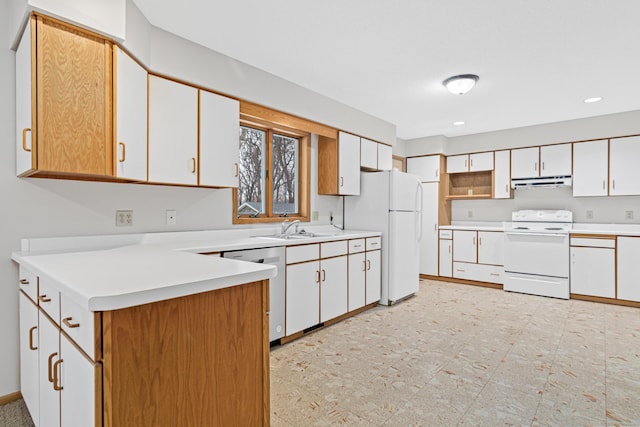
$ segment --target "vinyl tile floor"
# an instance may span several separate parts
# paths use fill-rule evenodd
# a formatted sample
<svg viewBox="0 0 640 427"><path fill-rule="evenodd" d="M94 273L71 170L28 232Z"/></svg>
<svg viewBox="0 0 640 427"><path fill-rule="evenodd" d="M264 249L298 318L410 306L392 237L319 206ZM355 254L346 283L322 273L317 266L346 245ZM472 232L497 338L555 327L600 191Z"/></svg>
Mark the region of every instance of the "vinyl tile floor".
<svg viewBox="0 0 640 427"><path fill-rule="evenodd" d="M543 426L640 426L640 309L574 300L563 300L511 293L480 287L423 280L417 296L391 307L379 306L332 326L312 333L298 340L271 350L271 422L273 426L322 426L339 425L372 426L489 426L512 425ZM22 401L0 407L0 426L32 426Z"/></svg>

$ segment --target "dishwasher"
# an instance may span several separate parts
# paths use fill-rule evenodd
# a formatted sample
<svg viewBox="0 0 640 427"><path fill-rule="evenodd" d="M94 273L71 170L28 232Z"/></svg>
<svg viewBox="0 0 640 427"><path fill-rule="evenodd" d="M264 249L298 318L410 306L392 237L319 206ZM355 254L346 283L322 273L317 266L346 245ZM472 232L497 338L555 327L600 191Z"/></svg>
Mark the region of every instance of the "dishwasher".
<svg viewBox="0 0 640 427"><path fill-rule="evenodd" d="M284 336L285 326L285 247L272 247L265 248L231 251L226 251L222 253L223 257L237 260L274 265L278 268L276 277L270 279L269 290L270 307L269 318L269 340L272 344Z"/></svg>

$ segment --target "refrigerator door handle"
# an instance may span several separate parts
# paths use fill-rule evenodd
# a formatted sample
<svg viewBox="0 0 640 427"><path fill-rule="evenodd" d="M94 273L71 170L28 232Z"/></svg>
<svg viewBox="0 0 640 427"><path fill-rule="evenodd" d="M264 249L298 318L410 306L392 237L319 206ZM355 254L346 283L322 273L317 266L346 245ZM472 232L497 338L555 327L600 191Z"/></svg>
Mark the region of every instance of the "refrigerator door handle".
<svg viewBox="0 0 640 427"><path fill-rule="evenodd" d="M416 225L419 231L417 238L417 242L420 242L422 240L423 226L423 212L422 208L423 204L424 190L421 183L418 183L417 187L416 196L416 220L417 224Z"/></svg>

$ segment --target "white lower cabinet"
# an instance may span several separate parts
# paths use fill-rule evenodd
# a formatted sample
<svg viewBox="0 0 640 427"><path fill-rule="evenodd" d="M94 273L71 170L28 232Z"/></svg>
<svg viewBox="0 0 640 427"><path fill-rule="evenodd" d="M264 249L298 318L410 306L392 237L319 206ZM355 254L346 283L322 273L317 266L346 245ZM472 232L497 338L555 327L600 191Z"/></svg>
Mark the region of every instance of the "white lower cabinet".
<svg viewBox="0 0 640 427"><path fill-rule="evenodd" d="M365 252L360 252L358 253L349 254L348 259L348 311L352 311L365 305L366 279L366 265Z"/></svg>
<svg viewBox="0 0 640 427"><path fill-rule="evenodd" d="M504 254L504 232L498 231L453 230L453 240L445 240L441 233L440 247L440 276L491 283L503 284L504 264L503 258ZM446 236L450 236L451 230L441 230ZM449 270L449 261L452 257L452 269Z"/></svg>
<svg viewBox="0 0 640 427"><path fill-rule="evenodd" d="M19 298L20 320L20 361L21 359L20 369L21 393L35 426L39 426L39 362L38 358L39 354L38 349L38 307L33 301L22 292L19 292Z"/></svg>
<svg viewBox="0 0 640 427"><path fill-rule="evenodd" d="M446 277L452 277L453 257L452 249L453 245L453 241L450 239L441 239L439 243L439 276Z"/></svg>
<svg viewBox="0 0 640 427"><path fill-rule="evenodd" d="M40 310L39 316L39 413L40 427L56 427L60 426L60 392L53 387L57 387L56 381L59 377L54 378L53 373L58 372L60 356L60 333L55 324Z"/></svg>
<svg viewBox="0 0 640 427"><path fill-rule="evenodd" d="M640 302L640 281L637 280L640 275L640 265L638 261L640 258L640 237L630 237L620 236L617 240L617 299Z"/></svg>
<svg viewBox="0 0 640 427"><path fill-rule="evenodd" d="M366 305L379 301L381 297L381 250L366 251L366 279L365 302ZM375 238L379 240L381 238Z"/></svg>
<svg viewBox="0 0 640 427"><path fill-rule="evenodd" d="M285 330L288 335L301 331L318 323L319 319L319 307L320 301L319 297L320 265L320 261L313 261L286 266L286 325Z"/></svg>
<svg viewBox="0 0 640 427"><path fill-rule="evenodd" d="M61 426L85 426L100 425L101 413L96 414L96 408L102 408L102 395L97 391L96 380L102 377L101 364L95 363L82 354L65 335L61 333L60 342L60 351L61 361L59 365L60 406L60 416Z"/></svg>
<svg viewBox="0 0 640 427"><path fill-rule="evenodd" d="M323 259L320 264L321 269L320 290L320 322L324 322L339 316L347 312L348 289L347 280L347 256L340 256L332 258Z"/></svg>
<svg viewBox="0 0 640 427"><path fill-rule="evenodd" d="M503 284L503 277L504 267L502 266L479 264L459 262L453 262L453 277L463 279L483 282Z"/></svg>
<svg viewBox="0 0 640 427"><path fill-rule="evenodd" d="M453 260L455 261L473 263L477 262L477 232L468 230L453 230Z"/></svg>
<svg viewBox="0 0 640 427"><path fill-rule="evenodd" d="M381 237L373 237L375 238L357 239L349 241L349 281L348 285L349 289L349 296L348 311L352 311L372 303L379 301L381 297Z"/></svg>
<svg viewBox="0 0 640 427"><path fill-rule="evenodd" d="M607 242L613 243L613 247L590 247L582 246L570 248L571 265L570 270L570 293L584 295L611 298L616 298L615 281L615 240L612 239ZM599 244L603 239L581 239L584 240L595 241L594 243L584 242L584 244ZM572 246L576 239L571 238Z"/></svg>

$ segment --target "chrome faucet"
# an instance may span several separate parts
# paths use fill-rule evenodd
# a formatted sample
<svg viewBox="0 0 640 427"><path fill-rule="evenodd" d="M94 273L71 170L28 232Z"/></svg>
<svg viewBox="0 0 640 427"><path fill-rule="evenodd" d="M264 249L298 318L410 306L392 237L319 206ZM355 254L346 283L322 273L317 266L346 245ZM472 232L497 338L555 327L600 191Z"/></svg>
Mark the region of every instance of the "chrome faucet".
<svg viewBox="0 0 640 427"><path fill-rule="evenodd" d="M295 225L296 227L296 231L297 233L298 225L300 222L299 220L295 220L291 222L290 223L287 219L281 223L281 234L287 234L289 229L293 226Z"/></svg>

